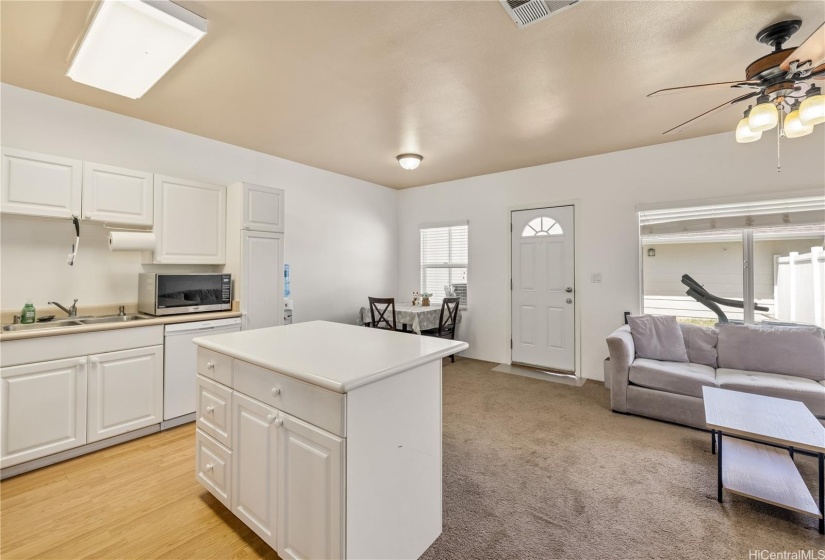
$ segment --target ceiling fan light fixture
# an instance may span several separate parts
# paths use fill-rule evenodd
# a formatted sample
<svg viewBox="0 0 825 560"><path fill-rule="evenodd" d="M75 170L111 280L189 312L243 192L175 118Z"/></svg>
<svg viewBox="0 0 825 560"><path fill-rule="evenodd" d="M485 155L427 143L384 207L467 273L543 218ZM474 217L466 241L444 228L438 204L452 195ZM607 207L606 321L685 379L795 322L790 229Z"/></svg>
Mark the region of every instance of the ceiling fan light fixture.
<svg viewBox="0 0 825 560"><path fill-rule="evenodd" d="M413 170L418 168L423 158L422 156L418 154L407 153L398 155L396 159L397 159L402 168L406 170Z"/></svg>
<svg viewBox="0 0 825 560"><path fill-rule="evenodd" d="M739 143L749 143L761 139L762 132L754 132L749 128L748 117L744 117L738 124L736 128L736 141Z"/></svg>
<svg viewBox="0 0 825 560"><path fill-rule="evenodd" d="M750 112L748 119L748 125L751 131L756 132L763 132L771 129L777 126L779 119L778 109L769 99L765 94L757 98L757 104Z"/></svg>
<svg viewBox="0 0 825 560"><path fill-rule="evenodd" d="M794 106L791 112L784 119L783 127L786 138L798 138L810 134L813 130L813 125L809 126L802 124L800 117L800 112L798 106Z"/></svg>
<svg viewBox="0 0 825 560"><path fill-rule="evenodd" d="M825 95L823 95L819 87L813 86L808 91L807 97L801 104L799 108L799 119L801 124L805 126L813 126L825 122Z"/></svg>

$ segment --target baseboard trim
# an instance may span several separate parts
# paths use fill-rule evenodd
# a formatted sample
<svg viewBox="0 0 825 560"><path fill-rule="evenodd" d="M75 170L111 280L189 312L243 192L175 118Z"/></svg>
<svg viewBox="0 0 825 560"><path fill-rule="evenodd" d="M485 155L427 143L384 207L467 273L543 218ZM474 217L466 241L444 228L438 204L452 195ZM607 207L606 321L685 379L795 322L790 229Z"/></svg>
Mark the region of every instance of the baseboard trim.
<svg viewBox="0 0 825 560"><path fill-rule="evenodd" d="M196 414L195 412L168 420L163 421L160 425L160 429L164 430L179 426L188 423L196 421Z"/></svg>

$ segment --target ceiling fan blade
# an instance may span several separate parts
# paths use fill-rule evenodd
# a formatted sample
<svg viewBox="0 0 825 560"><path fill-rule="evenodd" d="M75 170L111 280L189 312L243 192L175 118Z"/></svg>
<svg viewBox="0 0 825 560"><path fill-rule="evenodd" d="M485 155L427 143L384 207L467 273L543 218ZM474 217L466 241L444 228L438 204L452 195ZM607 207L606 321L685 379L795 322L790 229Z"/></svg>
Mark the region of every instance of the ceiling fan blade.
<svg viewBox="0 0 825 560"><path fill-rule="evenodd" d="M722 111L742 101L756 96L760 94L761 90L748 93L722 104L683 123L675 127L664 132L663 135L679 133L712 115Z"/></svg>
<svg viewBox="0 0 825 560"><path fill-rule="evenodd" d="M786 71L790 69L791 63L795 62L802 63L807 61L811 61L811 65L815 67L825 62L825 23L824 23L809 37L781 63L780 68Z"/></svg>
<svg viewBox="0 0 825 560"><path fill-rule="evenodd" d="M740 81L734 81L713 83L701 84L671 88L667 88L655 91L647 95L647 97L655 97L674 94L684 93L699 90L720 90L741 87L739 88L759 87L759 81Z"/></svg>

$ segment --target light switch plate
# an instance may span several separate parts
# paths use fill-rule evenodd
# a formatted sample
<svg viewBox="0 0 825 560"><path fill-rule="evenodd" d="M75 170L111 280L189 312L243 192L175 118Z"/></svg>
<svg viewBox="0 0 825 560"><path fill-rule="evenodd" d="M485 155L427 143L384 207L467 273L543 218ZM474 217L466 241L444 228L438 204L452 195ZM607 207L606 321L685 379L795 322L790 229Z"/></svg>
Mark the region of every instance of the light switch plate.
<svg viewBox="0 0 825 560"><path fill-rule="evenodd" d="M602 274L600 273L593 273L591 276L591 283L601 283L602 281Z"/></svg>

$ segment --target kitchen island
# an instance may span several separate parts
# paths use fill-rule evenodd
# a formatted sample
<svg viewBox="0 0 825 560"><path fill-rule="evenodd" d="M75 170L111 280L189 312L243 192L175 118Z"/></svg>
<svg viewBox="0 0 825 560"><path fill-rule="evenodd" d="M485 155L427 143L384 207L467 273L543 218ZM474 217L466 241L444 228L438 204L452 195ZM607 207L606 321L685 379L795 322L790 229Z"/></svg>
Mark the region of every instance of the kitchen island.
<svg viewBox="0 0 825 560"><path fill-rule="evenodd" d="M441 533L442 507L441 402L441 359L469 348L467 343L320 321L194 339L198 347L198 374L196 476L198 481L285 559L316 558L382 559L419 557Z"/></svg>

